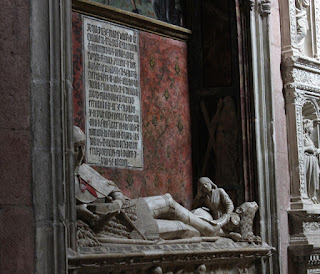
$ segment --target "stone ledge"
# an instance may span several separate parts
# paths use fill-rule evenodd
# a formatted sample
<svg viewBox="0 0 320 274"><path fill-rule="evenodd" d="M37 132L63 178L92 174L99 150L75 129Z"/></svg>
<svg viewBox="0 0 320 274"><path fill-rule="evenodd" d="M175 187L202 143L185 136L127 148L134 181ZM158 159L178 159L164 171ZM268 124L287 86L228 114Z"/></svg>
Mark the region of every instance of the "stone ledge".
<svg viewBox="0 0 320 274"><path fill-rule="evenodd" d="M203 264L212 269L250 268L254 263L258 259L271 256L275 249L266 244L260 244L244 242L234 242L229 239L221 238L214 242L179 243L149 244L145 245L135 244L109 244L97 247L80 247L77 252L70 250L68 255L69 269L78 269L78 273L104 273L107 271L124 271L130 269L131 273L136 273L133 271L145 272L150 270L151 268L159 266L163 269L172 270L173 264L175 269L192 269L192 272L198 266Z"/></svg>

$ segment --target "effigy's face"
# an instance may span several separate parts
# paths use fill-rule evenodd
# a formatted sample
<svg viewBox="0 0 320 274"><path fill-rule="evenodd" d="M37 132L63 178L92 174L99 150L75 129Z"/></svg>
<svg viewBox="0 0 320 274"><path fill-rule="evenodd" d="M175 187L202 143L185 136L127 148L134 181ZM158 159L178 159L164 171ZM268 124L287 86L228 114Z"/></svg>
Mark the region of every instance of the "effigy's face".
<svg viewBox="0 0 320 274"><path fill-rule="evenodd" d="M81 165L82 162L85 155L85 142L80 142L76 144L75 143L74 152L74 160L76 165Z"/></svg>
<svg viewBox="0 0 320 274"><path fill-rule="evenodd" d="M207 191L210 192L212 190L212 186L211 183L205 180L206 181L202 181L202 184Z"/></svg>

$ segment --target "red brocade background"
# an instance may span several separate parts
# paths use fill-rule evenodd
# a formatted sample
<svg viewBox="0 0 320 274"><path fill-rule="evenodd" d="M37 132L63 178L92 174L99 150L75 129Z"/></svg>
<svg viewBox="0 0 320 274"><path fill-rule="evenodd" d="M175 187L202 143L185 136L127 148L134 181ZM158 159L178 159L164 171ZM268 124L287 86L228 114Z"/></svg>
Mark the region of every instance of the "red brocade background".
<svg viewBox="0 0 320 274"><path fill-rule="evenodd" d="M187 47L186 43L141 31L139 32L140 58L141 109L142 114L143 158L144 165L143 170L122 169L95 167L95 169L105 177L114 181L127 197L133 198L158 195L168 193L172 194L176 201L190 209L193 196L192 191L191 140L190 115L187 70ZM73 76L74 98L74 123L85 131L83 70L82 49L82 22L81 15L73 12Z"/></svg>

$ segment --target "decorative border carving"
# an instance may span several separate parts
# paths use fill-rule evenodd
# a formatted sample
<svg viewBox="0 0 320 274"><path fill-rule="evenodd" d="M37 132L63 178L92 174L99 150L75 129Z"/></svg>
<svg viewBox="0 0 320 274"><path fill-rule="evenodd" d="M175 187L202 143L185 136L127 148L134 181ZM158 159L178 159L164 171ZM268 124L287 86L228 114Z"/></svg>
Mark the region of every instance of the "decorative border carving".
<svg viewBox="0 0 320 274"><path fill-rule="evenodd" d="M302 93L298 92L294 94L298 96L295 97L295 101L296 109L295 107L296 113L296 126L297 134L298 154L299 171L300 183L300 193L305 195L306 191L305 175L304 166L304 153L303 148L304 144L303 139L303 134L302 113L302 107L306 100Z"/></svg>
<svg viewBox="0 0 320 274"><path fill-rule="evenodd" d="M297 87L302 87L300 88L308 91L312 91L320 94L320 71L317 73L312 72L296 68L292 69L292 74L294 81L297 85Z"/></svg>
<svg viewBox="0 0 320 274"><path fill-rule="evenodd" d="M292 58L294 62L292 63L296 66L300 66L301 69L310 70L316 70L316 72L320 73L320 62L311 58L304 56L298 56Z"/></svg>

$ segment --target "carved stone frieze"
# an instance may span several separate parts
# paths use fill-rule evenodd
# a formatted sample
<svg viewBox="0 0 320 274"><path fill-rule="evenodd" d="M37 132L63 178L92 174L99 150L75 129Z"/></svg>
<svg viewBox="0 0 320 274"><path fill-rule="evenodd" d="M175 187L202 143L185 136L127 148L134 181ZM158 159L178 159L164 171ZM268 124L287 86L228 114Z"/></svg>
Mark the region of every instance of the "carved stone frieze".
<svg viewBox="0 0 320 274"><path fill-rule="evenodd" d="M320 230L320 223L318 222L303 222L303 228L304 232L308 233L309 232L319 232Z"/></svg>
<svg viewBox="0 0 320 274"><path fill-rule="evenodd" d="M315 92L320 94L320 63L310 58L299 56L292 56L283 59L282 70L282 76L284 81L284 85L285 89L291 89L298 88L305 91Z"/></svg>
<svg viewBox="0 0 320 274"><path fill-rule="evenodd" d="M320 73L310 72L312 71L303 70L296 68L294 68L292 72L292 75L297 85L297 87L302 89L311 91L316 92L320 94Z"/></svg>
<svg viewBox="0 0 320 274"><path fill-rule="evenodd" d="M294 65L298 65L301 69L310 70L316 70L319 74L320 72L320 62L315 60L314 59L303 56L299 56L292 58L293 62Z"/></svg>
<svg viewBox="0 0 320 274"><path fill-rule="evenodd" d="M320 273L320 268L316 268L314 269L310 269L308 270L308 274L314 273L317 274L315 273Z"/></svg>
<svg viewBox="0 0 320 274"><path fill-rule="evenodd" d="M91 268L99 267L101 271L107 268L109 272L113 268L120 272L123 269L129 269L133 271L129 273L135 273L135 269L145 270L146 269L153 269L158 266L168 271L172 271L176 269L199 269L199 265L205 264L207 268L222 269L237 267L244 270L252 264L253 260L263 257L267 257L271 256L274 249L267 245L263 246L252 243L240 242L235 243L227 239L221 239L214 242L201 242L188 244L174 243L139 245L117 244L100 247L80 247L77 252L70 251L68 255L69 267L77 267L80 273L84 273ZM144 273L151 273L146 271Z"/></svg>

